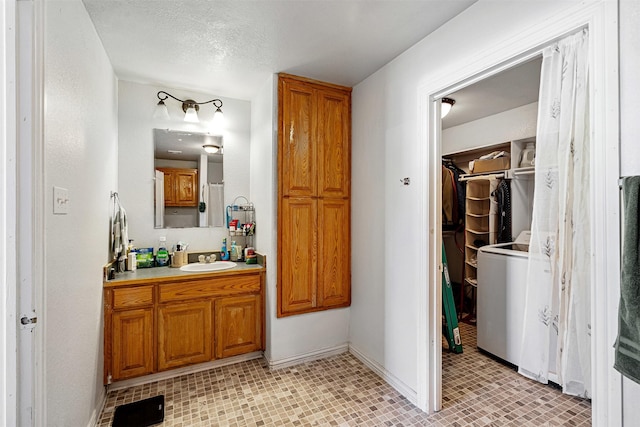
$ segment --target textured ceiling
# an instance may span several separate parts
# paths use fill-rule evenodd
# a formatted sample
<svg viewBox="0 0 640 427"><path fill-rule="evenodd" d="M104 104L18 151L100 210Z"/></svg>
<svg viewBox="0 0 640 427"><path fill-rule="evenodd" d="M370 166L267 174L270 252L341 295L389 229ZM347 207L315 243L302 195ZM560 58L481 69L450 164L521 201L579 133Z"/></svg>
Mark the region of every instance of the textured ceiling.
<svg viewBox="0 0 640 427"><path fill-rule="evenodd" d="M231 1L203 0L83 0L118 77L123 80L182 88L249 101L272 73L286 72L348 86L356 85L385 64L471 5L476 0L237 0Z"/></svg>

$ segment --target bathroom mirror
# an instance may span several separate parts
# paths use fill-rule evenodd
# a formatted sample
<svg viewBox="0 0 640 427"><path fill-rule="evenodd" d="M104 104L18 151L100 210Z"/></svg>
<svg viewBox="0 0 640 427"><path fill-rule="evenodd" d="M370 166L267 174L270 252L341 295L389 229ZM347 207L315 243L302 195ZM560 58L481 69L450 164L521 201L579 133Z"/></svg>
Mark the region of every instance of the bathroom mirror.
<svg viewBox="0 0 640 427"><path fill-rule="evenodd" d="M223 227L223 189L223 137L189 131L162 129L153 129L154 149L155 188L154 199L154 223L156 228Z"/></svg>

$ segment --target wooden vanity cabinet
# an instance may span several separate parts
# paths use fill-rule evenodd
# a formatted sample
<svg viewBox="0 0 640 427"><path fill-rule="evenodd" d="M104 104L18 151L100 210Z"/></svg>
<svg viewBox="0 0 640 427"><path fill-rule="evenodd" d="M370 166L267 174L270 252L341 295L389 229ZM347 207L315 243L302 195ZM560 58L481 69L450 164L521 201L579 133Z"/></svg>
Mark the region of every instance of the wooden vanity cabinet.
<svg viewBox="0 0 640 427"><path fill-rule="evenodd" d="M259 295L248 295L218 299L215 303L216 355L218 359L256 351L262 349L262 324L261 320L262 314L261 299Z"/></svg>
<svg viewBox="0 0 640 427"><path fill-rule="evenodd" d="M212 301L204 300L173 304L163 304L158 307L158 370L161 371L191 364L205 362L212 359Z"/></svg>
<svg viewBox="0 0 640 427"><path fill-rule="evenodd" d="M108 290L105 293L105 320L108 312L109 329L105 328L105 354L111 349L111 366L113 379L124 379L148 374L153 372L155 362L153 342L154 319L153 298L153 286L141 286L139 287ZM106 337L111 336L108 349Z"/></svg>
<svg viewBox="0 0 640 427"><path fill-rule="evenodd" d="M164 188L165 206L178 207L193 207L197 206L199 201L198 197L198 169L166 168L159 168L156 169L164 173Z"/></svg>
<svg viewBox="0 0 640 427"><path fill-rule="evenodd" d="M105 316L105 384L117 381L213 360L264 350L264 269L181 278L159 278L151 283L136 283L104 288Z"/></svg>

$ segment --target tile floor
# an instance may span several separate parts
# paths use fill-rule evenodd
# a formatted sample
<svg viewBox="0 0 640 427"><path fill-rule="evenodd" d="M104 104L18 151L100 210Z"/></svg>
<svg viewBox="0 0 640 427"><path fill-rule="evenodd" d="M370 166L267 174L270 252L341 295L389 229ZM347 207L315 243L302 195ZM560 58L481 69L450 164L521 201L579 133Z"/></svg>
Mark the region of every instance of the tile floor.
<svg viewBox="0 0 640 427"><path fill-rule="evenodd" d="M357 359L348 353L271 372L262 360L255 360L116 391L110 392L97 426L110 426L116 406L161 394L165 395L165 420L162 426L182 427L237 426L560 426L591 426L591 406L589 401L563 395L555 388L539 384L524 378L511 369L478 352L475 346L475 327L461 323L464 353L455 355L443 350L443 410L430 416L420 411Z"/></svg>

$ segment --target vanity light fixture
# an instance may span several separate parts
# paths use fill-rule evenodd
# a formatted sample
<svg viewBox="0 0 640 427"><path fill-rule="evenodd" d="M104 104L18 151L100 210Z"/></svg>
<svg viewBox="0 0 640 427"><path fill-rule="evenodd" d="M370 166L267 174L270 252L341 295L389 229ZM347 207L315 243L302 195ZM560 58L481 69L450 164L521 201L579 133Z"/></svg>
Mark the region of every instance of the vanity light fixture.
<svg viewBox="0 0 640 427"><path fill-rule="evenodd" d="M447 98L446 97L441 99L441 118L443 118L448 115L452 107L455 103L455 99Z"/></svg>
<svg viewBox="0 0 640 427"><path fill-rule="evenodd" d="M156 94L159 100L154 113L154 118L168 120L169 118L168 110L164 101L170 98L182 103L182 110L185 112L184 121L188 122L197 123L199 122L198 113L200 104L201 105L212 103L216 109L214 113L213 122L214 130L221 130L222 126L223 114L221 108L223 104L220 99L214 99L203 102L197 102L191 99L183 100L176 97L164 91L160 91Z"/></svg>

